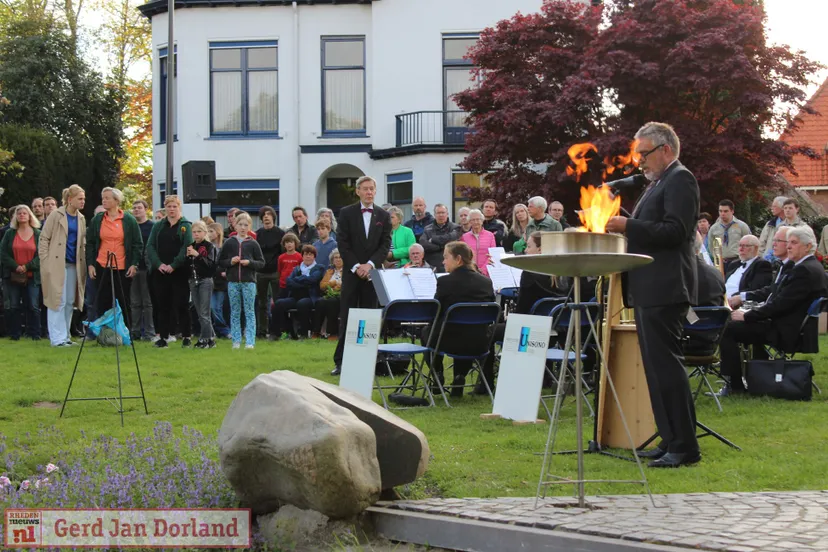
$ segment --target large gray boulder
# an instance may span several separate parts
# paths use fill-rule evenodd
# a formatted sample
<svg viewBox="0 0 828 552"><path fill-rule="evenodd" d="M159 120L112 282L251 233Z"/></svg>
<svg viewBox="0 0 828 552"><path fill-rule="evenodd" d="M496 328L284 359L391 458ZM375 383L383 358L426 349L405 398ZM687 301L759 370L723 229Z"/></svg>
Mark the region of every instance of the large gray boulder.
<svg viewBox="0 0 828 552"><path fill-rule="evenodd" d="M310 384L312 380L288 371L279 371L260 375L241 390L226 415L219 433L219 452L222 469L241 501L257 514L273 512L283 504L291 504L300 508L315 510L331 518L338 519L354 516L376 502L382 489L376 438L372 429L347 409L334 402Z"/></svg>

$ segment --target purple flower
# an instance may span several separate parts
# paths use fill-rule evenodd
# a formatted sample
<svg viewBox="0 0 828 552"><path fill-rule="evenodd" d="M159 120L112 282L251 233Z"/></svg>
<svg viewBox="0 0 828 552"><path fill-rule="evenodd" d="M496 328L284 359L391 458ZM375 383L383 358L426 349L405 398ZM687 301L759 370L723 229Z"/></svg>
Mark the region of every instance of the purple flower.
<svg viewBox="0 0 828 552"><path fill-rule="evenodd" d="M56 471L60 469L55 465L51 463L48 463L45 469L46 473L51 473L54 471Z"/></svg>
<svg viewBox="0 0 828 552"><path fill-rule="evenodd" d="M30 486L30 484L29 480L25 480L21 483L20 488L20 490L28 490Z"/></svg>

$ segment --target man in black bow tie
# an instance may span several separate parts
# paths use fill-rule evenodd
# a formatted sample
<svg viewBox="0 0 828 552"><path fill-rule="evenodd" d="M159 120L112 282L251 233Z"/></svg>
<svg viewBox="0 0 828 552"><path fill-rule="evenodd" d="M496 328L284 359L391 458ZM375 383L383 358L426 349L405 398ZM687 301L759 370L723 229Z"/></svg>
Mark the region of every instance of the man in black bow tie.
<svg viewBox="0 0 828 552"><path fill-rule="evenodd" d="M738 245L739 263L731 263L726 275L726 292L728 297L762 288L770 284L772 277L772 266L770 262L758 256L760 242L756 236L749 235L741 238Z"/></svg>
<svg viewBox="0 0 828 552"><path fill-rule="evenodd" d="M375 308L377 304L377 297L369 276L372 269L381 266L388 253L391 243L391 225L389 213L375 205L376 183L372 177L364 176L356 181L356 192L360 202L342 208L337 219L337 238L338 248L344 264L341 291L341 302L339 339L334 356L335 368L331 375L340 375L349 312L350 308Z"/></svg>
<svg viewBox="0 0 828 552"><path fill-rule="evenodd" d="M729 379L729 385L721 395L746 392L742 378L742 368L738 343L754 344L754 355L767 358L764 354L764 344L771 344L789 352L795 352L801 327L810 306L814 300L828 295L828 281L823 267L813 254L816 247L816 238L810 227L802 226L787 229L787 262L780 271L775 282L763 290L745 294L747 299L766 300L764 304L748 311L737 310L732 313L731 319L720 344L722 374ZM735 300L730 304L739 306L740 302Z"/></svg>

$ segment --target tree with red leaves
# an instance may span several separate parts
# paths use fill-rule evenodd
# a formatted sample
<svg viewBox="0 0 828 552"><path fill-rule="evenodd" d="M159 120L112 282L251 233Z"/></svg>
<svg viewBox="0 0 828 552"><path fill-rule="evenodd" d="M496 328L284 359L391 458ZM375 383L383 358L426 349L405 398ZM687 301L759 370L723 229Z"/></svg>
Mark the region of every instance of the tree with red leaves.
<svg viewBox="0 0 828 552"><path fill-rule="evenodd" d="M464 169L489 174L490 190L467 190L474 199L492 194L507 213L513 204L538 194L563 201L569 210L576 208L581 185L600 182L605 157L628 153L634 132L649 120L673 124L681 140L681 159L700 181L703 210L713 208L721 198L744 199L772 186L775 175L782 169L793 171L792 156L798 153L815 156L810 149L792 147L767 135L794 126L797 111L810 112L803 89L821 66L785 46L766 46L762 5L724 0L649 0L621 3L602 8L564 0L546 0L539 14L514 16L483 32L479 43L469 54L482 78L480 86L456 95L457 103L468 112L473 132L468 135ZM591 171L578 183L567 172L569 147L581 141L595 144L599 153L589 159Z"/></svg>

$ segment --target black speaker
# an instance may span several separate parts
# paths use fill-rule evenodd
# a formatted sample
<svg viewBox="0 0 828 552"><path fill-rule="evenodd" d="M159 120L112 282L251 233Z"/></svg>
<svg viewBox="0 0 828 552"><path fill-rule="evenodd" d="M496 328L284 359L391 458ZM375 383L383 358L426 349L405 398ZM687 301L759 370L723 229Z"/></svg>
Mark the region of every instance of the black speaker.
<svg viewBox="0 0 828 552"><path fill-rule="evenodd" d="M216 178L215 161L189 161L182 166L182 176L184 191L184 204L197 203L208 203L217 200Z"/></svg>

